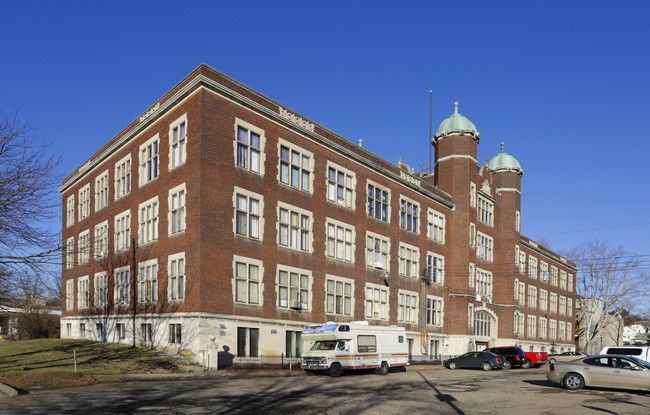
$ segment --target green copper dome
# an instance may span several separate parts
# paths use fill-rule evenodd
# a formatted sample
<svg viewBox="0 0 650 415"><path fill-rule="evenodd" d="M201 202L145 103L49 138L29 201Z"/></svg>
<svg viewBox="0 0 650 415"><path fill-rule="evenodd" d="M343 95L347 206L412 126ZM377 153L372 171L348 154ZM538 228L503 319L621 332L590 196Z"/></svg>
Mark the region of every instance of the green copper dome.
<svg viewBox="0 0 650 415"><path fill-rule="evenodd" d="M515 172L519 174L519 175L523 175L523 170L519 162L512 156L504 152L504 144L502 141L501 146L501 152L496 156L490 160L489 164L489 168L492 172L507 171Z"/></svg>
<svg viewBox="0 0 650 415"><path fill-rule="evenodd" d="M458 113L458 102L454 103L455 108L454 113L448 118L441 123L432 141L435 143L441 138L443 138L453 134L464 135L470 135L477 141L481 138L474 124L467 118Z"/></svg>

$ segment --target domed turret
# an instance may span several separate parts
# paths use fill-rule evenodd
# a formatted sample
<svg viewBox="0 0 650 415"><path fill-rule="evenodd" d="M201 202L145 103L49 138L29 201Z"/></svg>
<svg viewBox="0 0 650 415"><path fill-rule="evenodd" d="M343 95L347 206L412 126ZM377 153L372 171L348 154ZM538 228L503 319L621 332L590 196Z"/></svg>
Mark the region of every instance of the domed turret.
<svg viewBox="0 0 650 415"><path fill-rule="evenodd" d="M459 135L468 135L475 139L478 143L480 136L474 124L467 118L458 113L458 102L454 102L455 109L453 114L442 122L435 135L432 139L432 143L436 144L438 140L454 134Z"/></svg>
<svg viewBox="0 0 650 415"><path fill-rule="evenodd" d="M490 160L489 164L489 168L493 173L503 171L517 172L519 175L523 175L523 170L519 162L512 156L504 152L504 144L502 141L501 146L501 152L496 156Z"/></svg>

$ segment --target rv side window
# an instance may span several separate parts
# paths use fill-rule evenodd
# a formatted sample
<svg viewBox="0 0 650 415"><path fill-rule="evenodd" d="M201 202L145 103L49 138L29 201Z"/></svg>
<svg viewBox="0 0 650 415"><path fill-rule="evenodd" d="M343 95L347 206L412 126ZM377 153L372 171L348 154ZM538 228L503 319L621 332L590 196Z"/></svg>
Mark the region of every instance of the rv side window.
<svg viewBox="0 0 650 415"><path fill-rule="evenodd" d="M399 337L398 335L398 341L399 343L403 343L404 341L404 337L400 335Z"/></svg>
<svg viewBox="0 0 650 415"><path fill-rule="evenodd" d="M642 349L638 348L619 348L611 347L607 350L607 354L616 354L634 356L638 356L642 354Z"/></svg>
<svg viewBox="0 0 650 415"><path fill-rule="evenodd" d="M377 352L376 343L376 336L372 335L359 335L357 340L358 342L358 352Z"/></svg>

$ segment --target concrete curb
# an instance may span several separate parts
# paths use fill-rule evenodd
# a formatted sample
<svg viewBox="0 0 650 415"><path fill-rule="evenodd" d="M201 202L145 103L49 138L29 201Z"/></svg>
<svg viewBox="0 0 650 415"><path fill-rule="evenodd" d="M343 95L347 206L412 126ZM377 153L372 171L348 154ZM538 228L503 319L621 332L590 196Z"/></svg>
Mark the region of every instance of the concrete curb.
<svg viewBox="0 0 650 415"><path fill-rule="evenodd" d="M1 382L0 383L0 392L1 392L8 396L12 398L18 396L18 391L12 387Z"/></svg>

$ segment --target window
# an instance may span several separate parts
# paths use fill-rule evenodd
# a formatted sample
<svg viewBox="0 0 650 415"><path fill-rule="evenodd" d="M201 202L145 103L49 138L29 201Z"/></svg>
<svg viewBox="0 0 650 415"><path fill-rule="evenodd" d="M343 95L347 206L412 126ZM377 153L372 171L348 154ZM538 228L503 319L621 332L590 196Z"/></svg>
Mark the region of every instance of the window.
<svg viewBox="0 0 650 415"><path fill-rule="evenodd" d="M528 306L531 308L536 308L537 306L537 287L531 286L529 284L528 291Z"/></svg>
<svg viewBox="0 0 650 415"><path fill-rule="evenodd" d="M139 225L140 229L139 242L142 244L154 241L158 239L158 197L155 197L139 205Z"/></svg>
<svg viewBox="0 0 650 415"><path fill-rule="evenodd" d="M152 342L152 324L150 323L142 323L141 326L141 341L147 343Z"/></svg>
<svg viewBox="0 0 650 415"><path fill-rule="evenodd" d="M427 256L427 269L430 274L430 279L431 283L438 284L444 284L444 257L429 252Z"/></svg>
<svg viewBox="0 0 650 415"><path fill-rule="evenodd" d="M445 243L445 216L431 209L428 209L428 225L427 234L428 238L440 243L443 244Z"/></svg>
<svg viewBox="0 0 650 415"><path fill-rule="evenodd" d="M237 166L255 173L263 175L263 162L262 157L264 145L264 133L263 131L239 119L236 119L235 128L236 135L235 148L235 157Z"/></svg>
<svg viewBox="0 0 650 415"><path fill-rule="evenodd" d="M366 308L365 312L366 318L375 319L388 320L388 288L376 284L366 283Z"/></svg>
<svg viewBox="0 0 650 415"><path fill-rule="evenodd" d="M108 276L107 272L95 273L94 286L95 291L94 296L94 305L97 307L104 307L108 305Z"/></svg>
<svg viewBox="0 0 650 415"><path fill-rule="evenodd" d="M259 357L259 329L255 328L237 327L237 357Z"/></svg>
<svg viewBox="0 0 650 415"><path fill-rule="evenodd" d="M426 311L426 325L441 326L443 325L443 302L442 298L438 297L427 296Z"/></svg>
<svg viewBox="0 0 650 415"><path fill-rule="evenodd" d="M80 323L79 325L80 337L82 337L82 338L86 336L85 323Z"/></svg>
<svg viewBox="0 0 650 415"><path fill-rule="evenodd" d="M366 250L366 263L367 267L380 269L388 271L389 269L389 262L390 258L389 254L390 244L389 240L379 235L367 232L366 241L367 239Z"/></svg>
<svg viewBox="0 0 650 415"><path fill-rule="evenodd" d="M66 310L70 310L74 309L74 281L75 280L71 279L66 281Z"/></svg>
<svg viewBox="0 0 650 415"><path fill-rule="evenodd" d="M521 305L525 305L526 303L526 296L525 298L526 292L526 284L523 282L519 282L519 295L518 293L519 303Z"/></svg>
<svg viewBox="0 0 650 415"><path fill-rule="evenodd" d="M159 173L159 137L157 133L156 135L145 143L140 148L140 186L147 184L158 177Z"/></svg>
<svg viewBox="0 0 650 415"><path fill-rule="evenodd" d="M186 227L186 212L185 208L186 204L186 189L185 183L170 190L169 193L168 205L169 211L168 215L169 227L168 231L171 236L185 231Z"/></svg>
<svg viewBox="0 0 650 415"><path fill-rule="evenodd" d="M521 226L521 215L519 211L516 211L515 216L515 228L516 232L520 232Z"/></svg>
<svg viewBox="0 0 650 415"><path fill-rule="evenodd" d="M493 226L494 208L494 203L485 196L480 193L478 194L477 217L478 221L485 224L489 226Z"/></svg>
<svg viewBox="0 0 650 415"><path fill-rule="evenodd" d="M526 272L526 253L520 251L519 256L519 273L521 274L525 274Z"/></svg>
<svg viewBox="0 0 650 415"><path fill-rule="evenodd" d="M481 296L492 297L492 273L488 271L483 270L477 267L476 272L476 292L477 296Z"/></svg>
<svg viewBox="0 0 650 415"><path fill-rule="evenodd" d="M492 262L493 258L493 239L490 237L481 233L482 232L477 232L477 255L478 257L487 261Z"/></svg>
<svg viewBox="0 0 650 415"><path fill-rule="evenodd" d="M547 322L546 318L540 317L539 320L539 329L538 334L540 338L546 338L547 336Z"/></svg>
<svg viewBox="0 0 650 415"><path fill-rule="evenodd" d="M131 190L131 155L129 154L115 164L115 200L119 199L129 194Z"/></svg>
<svg viewBox="0 0 650 415"><path fill-rule="evenodd" d="M419 233L419 204L408 199L402 197L400 200L400 226L401 228L415 233Z"/></svg>
<svg viewBox="0 0 650 415"><path fill-rule="evenodd" d="M519 284L519 280L520 279L516 278L514 280L514 299L517 300L518 300L519 296L519 288L518 290Z"/></svg>
<svg viewBox="0 0 650 415"><path fill-rule="evenodd" d="M326 253L329 258L351 263L354 263L354 250L355 232L354 227L328 218L326 224L327 243L326 244Z"/></svg>
<svg viewBox="0 0 650 415"><path fill-rule="evenodd" d="M279 245L296 250L311 252L312 224L312 213L304 210L281 203L278 204L279 220L279 230L278 241Z"/></svg>
<svg viewBox="0 0 650 415"><path fill-rule="evenodd" d="M550 301L549 299L550 304L549 311L554 312L552 313L557 313L557 298L558 298L556 293L550 293Z"/></svg>
<svg viewBox="0 0 650 415"><path fill-rule="evenodd" d="M185 253L180 253L178 254L170 255L168 259L168 297L170 301L181 301L185 299Z"/></svg>
<svg viewBox="0 0 650 415"><path fill-rule="evenodd" d="M567 298L567 313L566 315L570 317L573 315L573 302L571 298Z"/></svg>
<svg viewBox="0 0 650 415"><path fill-rule="evenodd" d="M560 289L565 290L567 289L567 275L566 271L562 270L560 272L560 276L559 285Z"/></svg>
<svg viewBox="0 0 650 415"><path fill-rule="evenodd" d="M368 216L378 219L385 222L389 222L390 213L389 210L390 198L387 190L369 182L368 185Z"/></svg>
<svg viewBox="0 0 650 415"><path fill-rule="evenodd" d="M351 316L353 312L352 307L353 303L353 294L354 284L353 280L328 275L326 278L326 282L325 286L326 290L326 313L330 314L347 316Z"/></svg>
<svg viewBox="0 0 650 415"><path fill-rule="evenodd" d="M527 317L527 336L530 337L536 337L537 333L537 321L536 316L530 315L528 316Z"/></svg>
<svg viewBox="0 0 650 415"><path fill-rule="evenodd" d="M566 315L565 314L567 310L566 305L566 297L564 296L559 296L559 308L558 312L560 316Z"/></svg>
<svg viewBox="0 0 650 415"><path fill-rule="evenodd" d="M547 311L548 309L548 291L541 289L540 288L539 297L539 305L540 311Z"/></svg>
<svg viewBox="0 0 650 415"><path fill-rule="evenodd" d="M280 153L279 168L279 181L282 183L306 192L311 192L312 166L313 154L290 144L284 140L280 139L279 149Z"/></svg>
<svg viewBox="0 0 650 415"><path fill-rule="evenodd" d="M358 350L360 353L365 352L376 352L377 350L376 335L358 335L357 338Z"/></svg>
<svg viewBox="0 0 650 415"><path fill-rule="evenodd" d="M177 324L171 323L173 324L169 324L169 343L174 344L181 344L181 339L182 329L181 324Z"/></svg>
<svg viewBox="0 0 650 415"><path fill-rule="evenodd" d="M473 327L474 325L474 305L473 303L469 303L468 306L468 311L467 322L469 327Z"/></svg>
<svg viewBox="0 0 650 415"><path fill-rule="evenodd" d="M124 323L117 323L116 326L116 336L118 340L122 340L126 338L126 328Z"/></svg>
<svg viewBox="0 0 650 415"><path fill-rule="evenodd" d="M472 182L470 184L470 206L471 208L475 208L476 207L477 189L476 184Z"/></svg>
<svg viewBox="0 0 650 415"><path fill-rule="evenodd" d="M78 279L78 309L84 309L89 307L89 276L85 276Z"/></svg>
<svg viewBox="0 0 650 415"><path fill-rule="evenodd" d="M414 278L418 278L419 270L419 250L418 248L404 243L400 243L399 250L399 274L405 276Z"/></svg>
<svg viewBox="0 0 650 415"><path fill-rule="evenodd" d="M563 322L558 322L558 339L561 340L565 340L566 328L565 323Z"/></svg>
<svg viewBox="0 0 650 415"><path fill-rule="evenodd" d="M549 339L556 339L557 337L557 321L555 320L550 320L549 323L549 336L548 334Z"/></svg>
<svg viewBox="0 0 650 415"><path fill-rule="evenodd" d="M108 170L96 178L95 183L95 211L98 211L108 206L109 197L108 190L109 190L108 177Z"/></svg>
<svg viewBox="0 0 650 415"><path fill-rule="evenodd" d="M158 281L157 274L158 273L157 266L157 259L147 261L139 264L138 283L138 298L139 302L144 303L157 302Z"/></svg>
<svg viewBox="0 0 650 415"><path fill-rule="evenodd" d="M469 278L468 285L469 287L473 287L475 286L476 276L476 269L475 264L469 262L468 267L468 271Z"/></svg>
<svg viewBox="0 0 650 415"><path fill-rule="evenodd" d="M538 271L538 262L537 258L530 256L528 266L529 264L529 277L536 279L537 279Z"/></svg>
<svg viewBox="0 0 650 415"><path fill-rule="evenodd" d="M523 335L524 333L525 315L516 311L515 312L513 320L514 326L513 330L515 335Z"/></svg>
<svg viewBox="0 0 650 415"><path fill-rule="evenodd" d="M567 289L569 292L573 292L574 282L573 278L573 274L568 274L568 283Z"/></svg>
<svg viewBox="0 0 650 415"><path fill-rule="evenodd" d="M566 339L570 341L571 340L573 339L572 332L572 324L567 322L566 325Z"/></svg>
<svg viewBox="0 0 650 415"><path fill-rule="evenodd" d="M95 226L94 233L94 257L97 258L105 257L108 252L108 220L102 223Z"/></svg>
<svg viewBox="0 0 650 415"><path fill-rule="evenodd" d="M548 263L541 261L540 262L540 281L543 282L548 282L550 277L549 272Z"/></svg>
<svg viewBox="0 0 650 415"><path fill-rule="evenodd" d="M79 234L78 245L78 263L79 265L88 263L90 255L90 250L89 229Z"/></svg>
<svg viewBox="0 0 650 415"><path fill-rule="evenodd" d="M115 217L115 248L114 248L116 252L122 251L128 249L130 246L131 235L130 234L130 224L131 220L130 213L130 209L120 214Z"/></svg>
<svg viewBox="0 0 650 415"><path fill-rule="evenodd" d="M355 174L329 161L328 160L327 165L328 172L327 177L327 200L349 209L354 209L355 195Z"/></svg>
<svg viewBox="0 0 650 415"><path fill-rule="evenodd" d="M88 184L79 190L79 220L81 220L88 217L90 212L90 185Z"/></svg>
<svg viewBox="0 0 650 415"><path fill-rule="evenodd" d="M170 142L169 157L170 157L169 164L169 168L170 170L186 162L187 125L187 116L184 115L170 125L169 138Z"/></svg>
<svg viewBox="0 0 650 415"><path fill-rule="evenodd" d="M234 230L235 234L254 239L262 239L262 235L263 223L262 219L263 205L263 196L235 187L234 200L235 215L234 226Z"/></svg>
<svg viewBox="0 0 650 415"><path fill-rule="evenodd" d="M76 196L72 195L67 198L66 211L66 223L67 227L69 227L73 225L75 220L74 214L75 206L75 197Z"/></svg>
<svg viewBox="0 0 650 415"><path fill-rule="evenodd" d="M66 268L72 268L74 265L75 243L74 238L75 237L67 239L66 244Z"/></svg>
<svg viewBox="0 0 650 415"><path fill-rule="evenodd" d="M234 286L235 302L245 304L260 304L260 291L261 277L263 269L261 261L235 256L234 261Z"/></svg>
<svg viewBox="0 0 650 415"><path fill-rule="evenodd" d="M125 267L117 268L114 273L114 301L117 306L128 306L130 303L130 270L128 266Z"/></svg>
<svg viewBox="0 0 650 415"><path fill-rule="evenodd" d="M551 277L550 281L551 285L556 286L558 286L558 270L555 266L551 266Z"/></svg>
<svg viewBox="0 0 650 415"><path fill-rule="evenodd" d="M491 316L487 312L483 311L476 312L474 327L476 336L488 337L490 336Z"/></svg>
<svg viewBox="0 0 650 415"><path fill-rule="evenodd" d="M298 331L293 331L287 330L285 333L285 356L290 358L295 357L301 357L302 353L302 348L303 344L301 334L302 336L302 332Z"/></svg>
<svg viewBox="0 0 650 415"><path fill-rule="evenodd" d="M417 323L417 317L418 301L417 294L412 292L404 291L400 290L398 294L398 321L405 323Z"/></svg>
<svg viewBox="0 0 650 415"><path fill-rule="evenodd" d="M281 308L288 308L306 310L310 310L310 299L311 273L307 271L294 268L284 267L279 267L278 272L278 291L279 299L278 306Z"/></svg>

